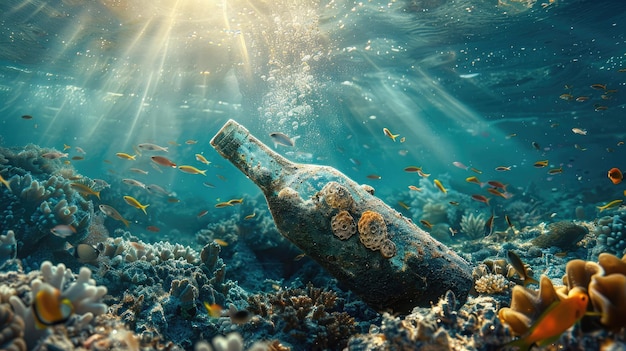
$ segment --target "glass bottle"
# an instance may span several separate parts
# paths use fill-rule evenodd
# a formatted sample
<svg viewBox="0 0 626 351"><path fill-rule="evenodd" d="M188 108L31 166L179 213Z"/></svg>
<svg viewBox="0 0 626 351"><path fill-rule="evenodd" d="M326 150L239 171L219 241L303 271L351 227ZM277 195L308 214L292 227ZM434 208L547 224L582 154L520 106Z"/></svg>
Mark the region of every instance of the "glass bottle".
<svg viewBox="0 0 626 351"><path fill-rule="evenodd" d="M415 306L430 306L450 289L460 301L464 301L473 283L470 265L454 252L419 228L414 223L373 195L373 187L360 185L332 167L291 162L274 151L250 134L248 130L233 120L229 120L213 138L210 143L222 156L230 161L263 191L278 231L374 308L407 313Z"/></svg>

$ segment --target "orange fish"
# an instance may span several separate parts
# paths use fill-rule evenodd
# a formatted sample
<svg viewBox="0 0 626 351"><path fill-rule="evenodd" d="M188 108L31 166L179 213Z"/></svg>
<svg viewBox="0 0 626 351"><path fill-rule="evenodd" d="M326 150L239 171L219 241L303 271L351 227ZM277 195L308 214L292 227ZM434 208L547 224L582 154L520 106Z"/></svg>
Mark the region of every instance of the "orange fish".
<svg viewBox="0 0 626 351"><path fill-rule="evenodd" d="M561 334L570 328L584 316L586 311L589 299L587 293L579 287L575 287L569 292L568 297L562 300L553 302L539 317L524 336L505 345L507 347L516 347L520 350L528 350L534 345L541 347L546 346L557 341Z"/></svg>
<svg viewBox="0 0 626 351"><path fill-rule="evenodd" d="M492 187L501 189L504 191L506 191L506 187L508 186L498 181L491 180L493 181L491 181L486 182Z"/></svg>
<svg viewBox="0 0 626 351"><path fill-rule="evenodd" d="M482 195L476 194L475 194L471 196L474 200L485 203L485 204L489 205L489 201L490 199Z"/></svg>
<svg viewBox="0 0 626 351"><path fill-rule="evenodd" d="M613 183L614 184L619 184L623 179L623 175L621 171L617 168L613 168L608 171L608 177Z"/></svg>
<svg viewBox="0 0 626 351"><path fill-rule="evenodd" d="M157 164L162 166L176 168L177 166L176 164L167 158L163 156L152 156L151 158L153 162Z"/></svg>

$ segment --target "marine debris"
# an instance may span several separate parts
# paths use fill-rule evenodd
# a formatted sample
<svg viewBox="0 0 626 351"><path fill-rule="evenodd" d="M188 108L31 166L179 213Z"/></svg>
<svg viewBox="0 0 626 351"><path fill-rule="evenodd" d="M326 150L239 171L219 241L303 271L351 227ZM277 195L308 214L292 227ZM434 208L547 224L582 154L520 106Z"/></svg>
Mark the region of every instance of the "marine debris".
<svg viewBox="0 0 626 351"><path fill-rule="evenodd" d="M280 233L291 241L372 306L407 312L417 305L429 305L448 290L453 290L460 300L464 300L472 284L470 267L468 263L406 218L337 170L329 167L292 163L267 147L236 122L230 119L211 141L211 145L245 174L264 192L270 209ZM332 232L333 218L341 211L348 211L353 219L359 218L359 239L355 235L343 241Z"/></svg>

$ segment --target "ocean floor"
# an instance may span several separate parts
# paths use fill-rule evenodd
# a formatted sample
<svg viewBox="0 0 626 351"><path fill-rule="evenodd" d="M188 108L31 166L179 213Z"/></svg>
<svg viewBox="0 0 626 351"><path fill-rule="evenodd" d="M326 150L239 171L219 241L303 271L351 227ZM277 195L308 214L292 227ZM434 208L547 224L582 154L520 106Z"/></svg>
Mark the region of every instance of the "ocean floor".
<svg viewBox="0 0 626 351"><path fill-rule="evenodd" d="M125 227L126 205L120 200L124 194L114 186L82 176L60 158L40 157L54 151L30 145L17 149L0 148L0 174L5 181L0 190L0 348L4 350L208 350L211 344L217 350L498 350L520 336L529 342L508 345L511 349L529 347L535 343L552 350L626 350L624 327L626 323L626 259L621 259L626 247L623 231L626 212L620 202L609 206L590 194L583 198L553 198L549 200L520 195L500 207L493 219L491 209L450 188L445 198L430 182L423 181L421 193L409 191L403 195L412 200L398 210L408 217L425 220L430 234L468 261L473 268L474 286L465 287L471 295L462 302L451 292L441 292L441 299L428 306L417 306L408 315L373 309L278 232L263 197L245 198L229 215L203 214L207 227L193 234L177 229ZM564 331L530 340L526 335L550 318L558 320ZM561 307L579 297L585 300L581 315L569 316ZM151 206L166 202L172 197L155 195ZM158 240L155 231L167 232L169 241ZM189 218L189 210L181 210L178 218ZM101 204L107 204L117 212L107 211ZM393 205L394 199L382 199Z"/></svg>

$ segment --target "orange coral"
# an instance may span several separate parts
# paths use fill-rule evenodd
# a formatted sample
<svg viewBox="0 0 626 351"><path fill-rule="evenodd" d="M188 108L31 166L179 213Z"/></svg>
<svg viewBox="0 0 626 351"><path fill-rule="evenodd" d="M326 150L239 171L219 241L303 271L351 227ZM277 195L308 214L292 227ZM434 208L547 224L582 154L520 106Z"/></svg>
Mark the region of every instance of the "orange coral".
<svg viewBox="0 0 626 351"><path fill-rule="evenodd" d="M382 244L387 237L387 228L383 217L378 212L370 211L364 211L358 223L359 237L364 246L372 250L379 250Z"/></svg>

